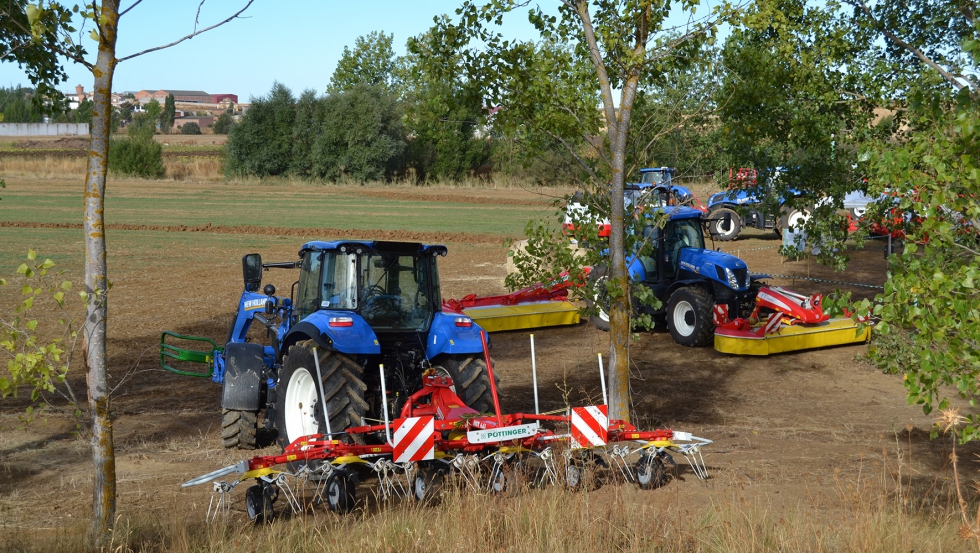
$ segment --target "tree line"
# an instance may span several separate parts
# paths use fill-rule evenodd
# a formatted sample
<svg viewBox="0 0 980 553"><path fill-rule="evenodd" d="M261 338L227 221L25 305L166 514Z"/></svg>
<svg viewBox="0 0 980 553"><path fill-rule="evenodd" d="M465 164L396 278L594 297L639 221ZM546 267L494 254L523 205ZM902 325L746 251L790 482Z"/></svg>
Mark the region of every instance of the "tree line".
<svg viewBox="0 0 980 553"><path fill-rule="evenodd" d="M392 35L377 31L356 39L353 49L346 47L323 95L310 89L297 96L286 85L276 82L267 95L251 99L252 106L229 131L227 175L273 176L290 175L331 181L348 180L357 182L398 179L452 181L493 171L542 184L581 182L588 174L558 144L556 138L525 124L512 124L512 116L500 117L511 106L489 103L481 82L468 77L460 55L438 49L437 29L408 40L406 56L395 56ZM638 165L668 165L682 168L682 174L700 177L717 169L717 124L672 129L654 148L630 153ZM692 96L692 85L702 93L711 83L697 81L691 74L661 86L645 88L640 109L652 117L665 110L664 90L672 93L671 102L683 101L673 96ZM568 54L567 48L553 44L542 46L540 56ZM588 158L589 137L573 137L575 148ZM601 141L601 130L596 126L593 139ZM599 113L592 94L594 114Z"/></svg>

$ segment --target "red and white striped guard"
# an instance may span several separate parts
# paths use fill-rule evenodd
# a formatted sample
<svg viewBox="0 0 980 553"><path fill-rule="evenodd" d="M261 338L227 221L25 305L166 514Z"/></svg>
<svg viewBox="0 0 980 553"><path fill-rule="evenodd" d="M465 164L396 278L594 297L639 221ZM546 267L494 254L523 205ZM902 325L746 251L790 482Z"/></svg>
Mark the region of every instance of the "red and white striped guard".
<svg viewBox="0 0 980 553"><path fill-rule="evenodd" d="M571 415L571 435L573 447L578 448L586 448L606 445L608 438L608 408L605 404L599 406L573 407Z"/></svg>
<svg viewBox="0 0 980 553"><path fill-rule="evenodd" d="M397 463L408 462L414 462L434 459L434 418L430 416L408 418L399 426L394 435L393 462Z"/></svg>

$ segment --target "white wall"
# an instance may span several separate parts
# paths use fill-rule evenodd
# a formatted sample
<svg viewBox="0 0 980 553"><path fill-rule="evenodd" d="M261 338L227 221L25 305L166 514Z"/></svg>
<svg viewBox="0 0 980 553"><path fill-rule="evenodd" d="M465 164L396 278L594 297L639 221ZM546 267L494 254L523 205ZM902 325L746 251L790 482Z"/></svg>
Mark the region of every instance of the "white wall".
<svg viewBox="0 0 980 553"><path fill-rule="evenodd" d="M72 136L89 135L89 124L85 123L0 123L0 136L15 136L19 137L34 136Z"/></svg>

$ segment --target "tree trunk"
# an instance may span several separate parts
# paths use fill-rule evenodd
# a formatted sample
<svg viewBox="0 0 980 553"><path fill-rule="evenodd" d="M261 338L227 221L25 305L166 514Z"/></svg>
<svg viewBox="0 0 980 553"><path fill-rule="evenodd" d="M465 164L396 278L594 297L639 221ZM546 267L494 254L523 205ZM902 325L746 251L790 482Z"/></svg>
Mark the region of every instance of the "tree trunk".
<svg viewBox="0 0 980 553"><path fill-rule="evenodd" d="M104 201L112 110L111 101L112 79L116 63L115 52L119 0L103 0L101 10L100 37L96 64L94 68L92 138L88 159L84 199L85 209L84 229L86 250L85 269L85 289L89 296L83 330L89 404L92 418L92 443L94 467L93 514L90 537L96 548L106 547L110 543L116 507L116 476L106 357L107 278L104 215Z"/></svg>

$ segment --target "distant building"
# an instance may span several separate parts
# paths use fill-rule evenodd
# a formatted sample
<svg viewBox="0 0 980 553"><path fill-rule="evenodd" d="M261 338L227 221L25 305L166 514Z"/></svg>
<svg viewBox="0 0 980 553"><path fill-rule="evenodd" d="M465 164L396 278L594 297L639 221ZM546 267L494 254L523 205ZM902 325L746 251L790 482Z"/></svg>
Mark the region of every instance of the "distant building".
<svg viewBox="0 0 980 553"><path fill-rule="evenodd" d="M212 102L216 104L220 104L225 102L225 100L229 100L233 104L238 104L238 96L235 94L215 94L211 96L213 98Z"/></svg>
<svg viewBox="0 0 980 553"><path fill-rule="evenodd" d="M163 89L155 91L142 90L134 95L139 104L144 104L155 98L161 105L165 102L168 95L172 94L177 102L203 103L207 104L214 103L211 95L203 91L173 90L167 90Z"/></svg>
<svg viewBox="0 0 980 553"><path fill-rule="evenodd" d="M77 109L80 103L89 98L91 95L85 92L83 85L77 85L74 94L66 94L65 97L68 102L70 109Z"/></svg>

